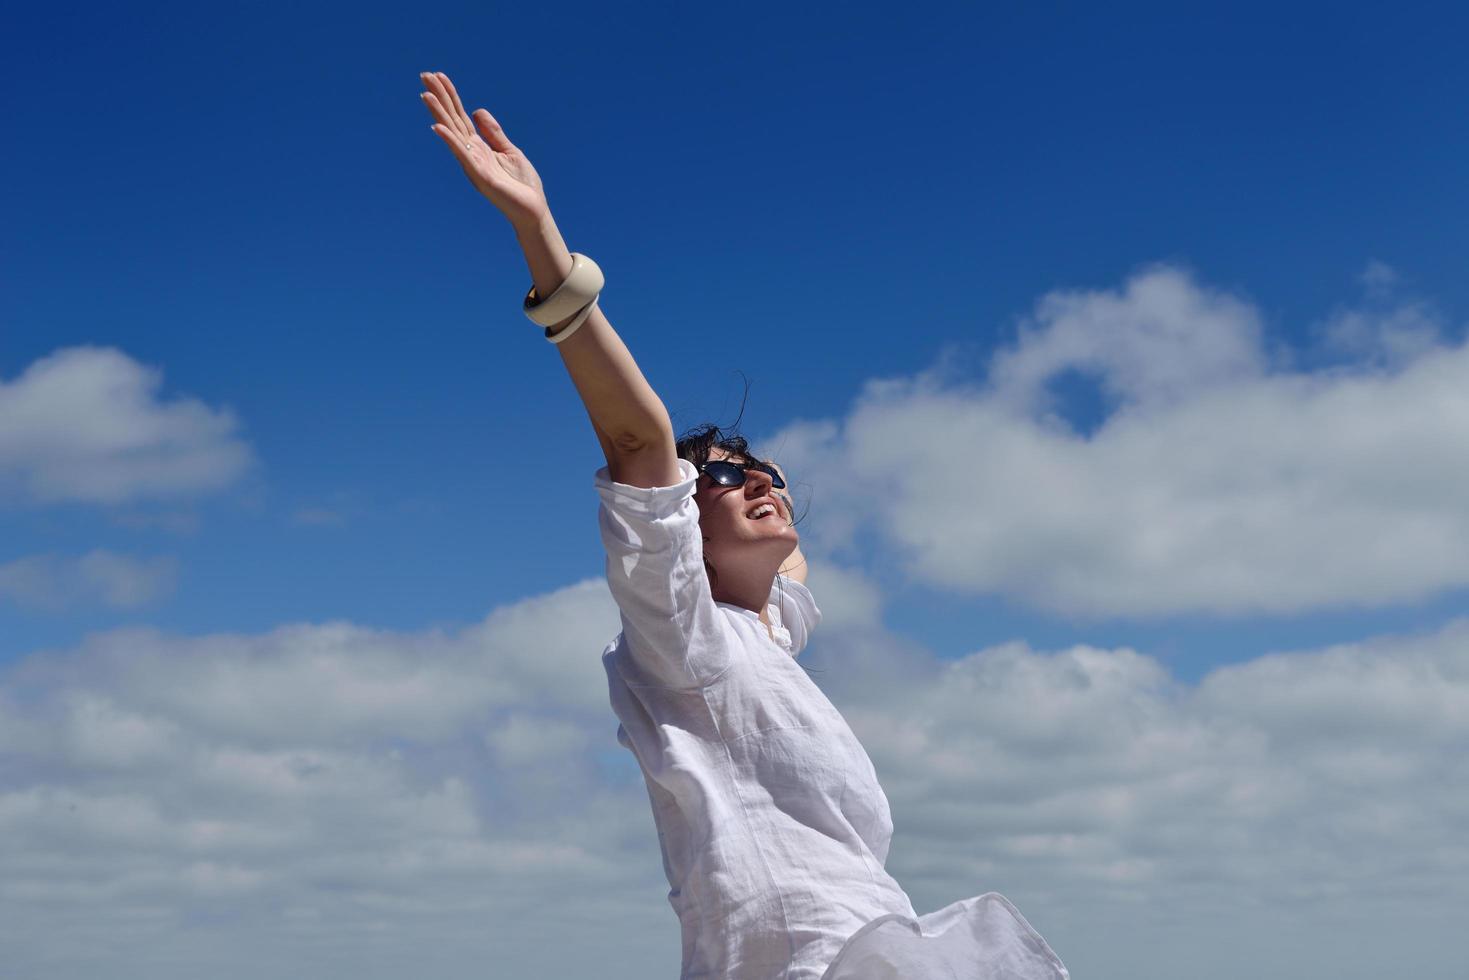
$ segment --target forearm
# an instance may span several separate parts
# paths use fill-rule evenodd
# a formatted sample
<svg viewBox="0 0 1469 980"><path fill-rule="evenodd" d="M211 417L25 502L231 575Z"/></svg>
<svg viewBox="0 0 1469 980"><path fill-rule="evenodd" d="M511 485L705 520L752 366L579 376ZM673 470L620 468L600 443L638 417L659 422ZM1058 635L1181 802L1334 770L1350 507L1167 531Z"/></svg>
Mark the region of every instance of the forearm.
<svg viewBox="0 0 1469 980"><path fill-rule="evenodd" d="M596 429L620 450L633 450L664 441L671 447L674 438L668 412L645 378L631 354L601 310L599 303L575 334L556 346ZM539 296L546 297L563 283L573 264L570 253L552 218L548 214L541 222L515 229ZM570 321L570 316L553 330Z"/></svg>

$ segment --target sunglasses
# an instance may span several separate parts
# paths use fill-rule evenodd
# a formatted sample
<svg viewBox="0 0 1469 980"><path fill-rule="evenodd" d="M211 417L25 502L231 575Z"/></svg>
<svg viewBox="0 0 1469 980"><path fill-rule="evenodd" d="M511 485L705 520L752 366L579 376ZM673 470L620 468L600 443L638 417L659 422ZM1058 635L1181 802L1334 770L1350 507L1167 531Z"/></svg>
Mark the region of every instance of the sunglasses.
<svg viewBox="0 0 1469 980"><path fill-rule="evenodd" d="M705 463L698 472L708 475L716 484L727 487L741 486L746 482L748 470L753 469L765 473L771 477L773 488L782 490L787 485L773 467L762 463L737 463L726 460L716 460Z"/></svg>

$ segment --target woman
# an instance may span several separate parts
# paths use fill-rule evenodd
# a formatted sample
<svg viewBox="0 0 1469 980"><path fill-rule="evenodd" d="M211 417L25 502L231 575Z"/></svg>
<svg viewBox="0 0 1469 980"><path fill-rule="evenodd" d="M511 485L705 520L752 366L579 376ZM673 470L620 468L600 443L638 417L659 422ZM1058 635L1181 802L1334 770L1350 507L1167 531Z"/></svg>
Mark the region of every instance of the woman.
<svg viewBox="0 0 1469 980"><path fill-rule="evenodd" d="M668 897L682 925L682 978L825 980L944 977L1052 980L1069 976L1047 945L1004 898L991 892L921 917L883 866L892 832L888 805L867 755L842 717L794 660L821 615L809 592L782 471L753 457L744 441L710 426L678 442L666 410L595 301L603 280L593 262L569 252L553 221L538 173L486 109L469 116L447 75L424 73L422 98L470 182L508 218L524 250L535 286L524 302L527 314L546 327L586 407L607 464L594 476L609 583L624 629L602 654L620 742L634 753L644 773L671 890Z"/></svg>

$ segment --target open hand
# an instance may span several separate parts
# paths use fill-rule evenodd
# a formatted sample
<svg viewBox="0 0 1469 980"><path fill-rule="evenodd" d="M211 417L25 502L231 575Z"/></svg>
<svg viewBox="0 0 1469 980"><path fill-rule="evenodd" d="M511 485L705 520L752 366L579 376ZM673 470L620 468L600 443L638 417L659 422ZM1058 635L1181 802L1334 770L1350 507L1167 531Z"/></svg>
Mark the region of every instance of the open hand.
<svg viewBox="0 0 1469 980"><path fill-rule="evenodd" d="M420 97L436 121L432 128L451 149L474 187L494 204L517 228L539 222L550 212L540 178L524 153L511 142L493 116L484 108L475 110L472 122L448 76L443 73L423 72L419 78L427 90Z"/></svg>

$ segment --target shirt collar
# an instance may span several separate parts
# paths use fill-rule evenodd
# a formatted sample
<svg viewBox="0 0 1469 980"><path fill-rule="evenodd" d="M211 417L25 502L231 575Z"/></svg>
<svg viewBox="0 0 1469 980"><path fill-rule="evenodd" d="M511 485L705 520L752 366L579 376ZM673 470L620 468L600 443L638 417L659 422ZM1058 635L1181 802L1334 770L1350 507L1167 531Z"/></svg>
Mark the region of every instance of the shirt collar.
<svg viewBox="0 0 1469 980"><path fill-rule="evenodd" d="M736 604L715 600L716 605L745 615L751 618L758 620L760 616L759 612L745 608Z"/></svg>

